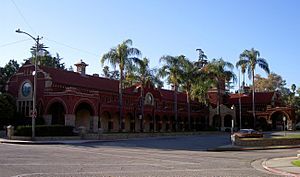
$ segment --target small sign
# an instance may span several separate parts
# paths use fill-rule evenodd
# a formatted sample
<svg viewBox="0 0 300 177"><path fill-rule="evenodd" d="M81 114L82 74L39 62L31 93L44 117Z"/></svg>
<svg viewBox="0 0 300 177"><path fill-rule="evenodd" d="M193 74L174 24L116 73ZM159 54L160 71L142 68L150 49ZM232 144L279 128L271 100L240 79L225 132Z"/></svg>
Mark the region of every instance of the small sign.
<svg viewBox="0 0 300 177"><path fill-rule="evenodd" d="M37 116L37 112L36 111L30 110L30 116L34 118L38 117Z"/></svg>

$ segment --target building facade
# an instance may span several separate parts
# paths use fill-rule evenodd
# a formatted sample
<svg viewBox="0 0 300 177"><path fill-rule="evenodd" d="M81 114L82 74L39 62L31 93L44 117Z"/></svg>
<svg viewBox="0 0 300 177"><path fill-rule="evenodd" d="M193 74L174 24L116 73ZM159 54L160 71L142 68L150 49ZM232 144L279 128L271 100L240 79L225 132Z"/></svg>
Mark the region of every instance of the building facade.
<svg viewBox="0 0 300 177"><path fill-rule="evenodd" d="M120 126L123 132L157 132L174 131L176 125L175 121L174 102L174 92L171 90L159 89L155 88L149 83L144 89L144 118L142 118L141 107L141 87L138 85L123 89L123 117L119 123L118 91L119 81L100 77L97 75L87 75L85 72L87 64L81 61L75 65L77 68L77 72L69 71L53 68L39 66L37 74L37 106L38 116L43 118L48 125L57 124L74 126L76 128L83 126L87 128L90 132L97 132L100 128L105 132L118 132ZM31 119L33 78L32 73L35 67L30 62L26 62L10 80L7 86L7 91L17 99L17 110ZM200 104L192 100L191 105L191 128L194 130L200 130L207 126L206 123L208 113L205 105ZM189 121L187 115L186 93L178 93L178 107L177 111L178 115L178 131L183 131L187 130Z"/></svg>
<svg viewBox="0 0 300 177"><path fill-rule="evenodd" d="M191 115L189 120L186 94L181 92L177 93L177 121L175 119L174 98L175 91L155 88L150 82L144 87L143 98L141 95L141 85L136 85L123 89L123 117L119 119L118 93L119 81L100 77L96 74L92 75L88 75L85 73L87 64L81 61L75 65L77 68L76 72L42 66L38 66L37 71L37 110L38 117L42 117L47 125L52 125L57 124L74 126L76 128L83 126L87 128L90 132L98 132L100 128L103 132L115 132L119 131L128 132L162 132L175 131L176 123L178 128L177 131L187 131L190 123L191 129L197 131L202 130L208 127L215 127L224 130L232 127L232 121L237 128L239 124L238 105L237 103L236 94L226 94L223 90L221 92L220 106L217 105L218 92L212 89L209 93L210 106L206 106L196 101L191 101ZM17 110L22 113L30 119L32 110L33 86L33 76L34 66L28 60L9 81L7 85L7 91L17 99ZM288 123L291 127L293 124L294 116L292 108L278 107L276 96L271 99L266 97L265 102L257 101L257 115L258 120L266 120L265 122L272 125L272 128L279 128L280 124L279 121L281 113L287 117ZM250 102L246 96L242 98L243 106L242 125L246 128L252 124L244 122L252 119L249 118ZM144 109L142 109L141 99L144 98ZM277 104L272 104L274 100Z"/></svg>

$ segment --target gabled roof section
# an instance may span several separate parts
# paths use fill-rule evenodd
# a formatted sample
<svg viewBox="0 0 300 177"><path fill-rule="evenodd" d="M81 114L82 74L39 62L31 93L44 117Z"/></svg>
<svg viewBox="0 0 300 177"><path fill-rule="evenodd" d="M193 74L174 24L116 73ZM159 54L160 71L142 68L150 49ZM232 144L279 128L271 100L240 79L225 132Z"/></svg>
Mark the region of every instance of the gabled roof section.
<svg viewBox="0 0 300 177"><path fill-rule="evenodd" d="M82 76L81 74L71 71L53 68L42 66L40 66L40 69L49 74L52 79L52 82L58 83L63 85L77 87L85 88L95 90L101 90L105 91L118 92L118 85L119 81L100 77L98 77L87 75Z"/></svg>
<svg viewBox="0 0 300 177"><path fill-rule="evenodd" d="M238 94L230 94L229 96L228 103L231 104L238 104L239 100L239 97L241 97L241 100L243 104L251 104L252 102L252 93L248 94L242 94L236 93ZM272 102L272 98L273 98L275 92L256 92L255 95L255 104L270 104Z"/></svg>
<svg viewBox="0 0 300 177"><path fill-rule="evenodd" d="M174 101L174 92L173 90L169 90L161 89L158 91L160 91L162 99L165 100L169 100ZM182 92L178 92L177 95L178 102L186 102L186 94Z"/></svg>

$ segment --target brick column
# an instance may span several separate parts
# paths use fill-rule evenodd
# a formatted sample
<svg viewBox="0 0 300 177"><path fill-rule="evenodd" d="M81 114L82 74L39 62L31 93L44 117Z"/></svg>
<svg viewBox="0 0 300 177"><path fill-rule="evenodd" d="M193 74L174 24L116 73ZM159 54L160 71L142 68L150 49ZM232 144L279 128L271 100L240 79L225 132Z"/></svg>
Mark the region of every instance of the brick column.
<svg viewBox="0 0 300 177"><path fill-rule="evenodd" d="M93 125L92 130L94 132L98 132L98 128L99 116L92 116Z"/></svg>
<svg viewBox="0 0 300 177"><path fill-rule="evenodd" d="M67 126L71 126L75 127L75 115L73 114L65 114L65 125Z"/></svg>
<svg viewBox="0 0 300 177"><path fill-rule="evenodd" d="M45 114L47 115L43 115L43 118L45 122L45 125L51 125L52 123L52 115L50 114Z"/></svg>

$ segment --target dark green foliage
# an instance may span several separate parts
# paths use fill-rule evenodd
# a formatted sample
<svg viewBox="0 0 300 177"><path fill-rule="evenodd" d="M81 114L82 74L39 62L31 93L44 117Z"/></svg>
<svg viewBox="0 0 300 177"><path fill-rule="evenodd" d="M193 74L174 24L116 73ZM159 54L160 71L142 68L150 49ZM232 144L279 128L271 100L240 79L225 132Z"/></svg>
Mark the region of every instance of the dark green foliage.
<svg viewBox="0 0 300 177"><path fill-rule="evenodd" d="M203 131L218 131L218 128L217 127L213 127L209 126L209 127L203 129Z"/></svg>
<svg viewBox="0 0 300 177"><path fill-rule="evenodd" d="M12 96L8 94L0 94L0 122L1 120L0 124L3 120L3 122L9 120L7 119L11 119L14 115L15 111L15 107L14 100Z"/></svg>
<svg viewBox="0 0 300 177"><path fill-rule="evenodd" d="M72 126L56 125L37 125L35 128L36 137L37 136L43 137L48 136L72 136L74 135ZM28 125L26 126L19 126L16 128L15 135L18 136L31 136L32 131L32 127Z"/></svg>
<svg viewBox="0 0 300 177"><path fill-rule="evenodd" d="M4 68L0 67L0 92L5 92L5 85L6 83L12 75L16 73L19 68L19 64L15 60L11 60L3 67Z"/></svg>
<svg viewBox="0 0 300 177"><path fill-rule="evenodd" d="M37 117L36 122L35 120L36 125L44 125L45 123L44 119L42 118L44 117Z"/></svg>

